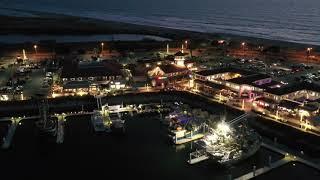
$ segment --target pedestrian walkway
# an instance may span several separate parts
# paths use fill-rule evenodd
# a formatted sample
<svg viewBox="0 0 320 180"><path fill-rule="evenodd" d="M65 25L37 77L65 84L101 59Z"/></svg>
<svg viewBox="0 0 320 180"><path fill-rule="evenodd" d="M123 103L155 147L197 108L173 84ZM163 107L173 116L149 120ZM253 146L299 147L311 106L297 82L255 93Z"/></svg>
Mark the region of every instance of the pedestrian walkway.
<svg viewBox="0 0 320 180"><path fill-rule="evenodd" d="M20 119L16 118L18 119L12 119L11 122L12 122L5 137L3 139L2 149L8 149L11 145L12 140L16 130L17 126L19 123L21 119L19 118Z"/></svg>
<svg viewBox="0 0 320 180"><path fill-rule="evenodd" d="M320 171L320 166L312 162L307 160L300 157L295 156L291 154L290 154L284 150L277 147L273 145L263 142L262 145L264 147L280 154L284 155L284 158L281 159L275 162L270 164L269 166L265 166L256 170L253 167L253 171L252 171L237 178L234 179L237 180L247 180L260 175L268 172L272 170L273 169L277 168L286 164L293 161L302 163L307 165Z"/></svg>

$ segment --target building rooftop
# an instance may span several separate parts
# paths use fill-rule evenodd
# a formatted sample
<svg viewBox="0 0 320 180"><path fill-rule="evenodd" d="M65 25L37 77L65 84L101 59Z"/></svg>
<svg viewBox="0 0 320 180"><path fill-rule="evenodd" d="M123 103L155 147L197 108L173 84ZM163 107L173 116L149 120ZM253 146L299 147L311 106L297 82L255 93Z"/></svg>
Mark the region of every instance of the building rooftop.
<svg viewBox="0 0 320 180"><path fill-rule="evenodd" d="M251 74L253 75L243 76L241 77L228 80L227 81L238 84L244 84L253 85L258 87L258 85L253 82L264 79L270 78L270 76L269 75L261 74Z"/></svg>
<svg viewBox="0 0 320 180"><path fill-rule="evenodd" d="M280 88L282 84L280 82L272 80L271 82L260 85L256 84L255 86L260 88L263 89L269 89ZM279 86L277 88L277 85L281 85Z"/></svg>
<svg viewBox="0 0 320 180"><path fill-rule="evenodd" d="M74 89L85 88L89 88L90 84L88 81L71 81L63 85L63 89Z"/></svg>
<svg viewBox="0 0 320 180"><path fill-rule="evenodd" d="M225 85L219 84L209 81L204 81L196 79L195 81L194 79L194 83L200 83L210 87L214 89L219 89L217 90L224 89L227 87Z"/></svg>
<svg viewBox="0 0 320 180"><path fill-rule="evenodd" d="M152 59L140 59L135 62L142 64L151 63L149 64L153 63L156 63L163 60L159 59L156 59L154 58Z"/></svg>
<svg viewBox="0 0 320 180"><path fill-rule="evenodd" d="M168 73L170 73L181 72L189 70L185 67L180 67L174 64L164 64L166 65L161 65L159 66L162 71L167 74Z"/></svg>
<svg viewBox="0 0 320 180"><path fill-rule="evenodd" d="M311 112L317 111L319 109L316 105L310 104L305 104L305 105L300 107L300 109L301 109Z"/></svg>
<svg viewBox="0 0 320 180"><path fill-rule="evenodd" d="M184 63L186 64L195 63L197 61L189 59L187 60L185 60Z"/></svg>
<svg viewBox="0 0 320 180"><path fill-rule="evenodd" d="M179 52L175 53L175 56L184 56L188 54L189 53L182 53L181 51L177 51Z"/></svg>
<svg viewBox="0 0 320 180"><path fill-rule="evenodd" d="M209 76L221 73L224 73L231 72L240 74L244 76L249 75L256 74L253 72L249 71L240 69L232 68L217 68L219 69L214 69L204 70L196 72L196 74L204 76Z"/></svg>
<svg viewBox="0 0 320 180"><path fill-rule="evenodd" d="M318 92L320 92L320 86L316 84L312 83L296 83L289 85L289 84L284 86L280 88L275 88L272 89L270 88L265 91L271 94L280 95L278 96L284 95L301 90L308 90Z"/></svg>
<svg viewBox="0 0 320 180"><path fill-rule="evenodd" d="M132 64L127 66L129 67L128 68L131 72L132 76L147 76L148 71L152 69L151 67L146 67L145 65L141 64L136 64L138 65Z"/></svg>
<svg viewBox="0 0 320 180"><path fill-rule="evenodd" d="M288 100L281 100L278 106L281 107L283 107L287 109L295 109L301 105L300 103Z"/></svg>
<svg viewBox="0 0 320 180"><path fill-rule="evenodd" d="M262 101L270 104L274 104L278 103L274 100L269 98L264 97L260 97L255 100L256 101Z"/></svg>
<svg viewBox="0 0 320 180"><path fill-rule="evenodd" d="M83 63L75 64L68 64L63 66L61 78L68 78L87 77L108 76L118 76L122 74L121 70L122 66L120 64L115 61L111 60L104 60L106 61L96 62Z"/></svg>

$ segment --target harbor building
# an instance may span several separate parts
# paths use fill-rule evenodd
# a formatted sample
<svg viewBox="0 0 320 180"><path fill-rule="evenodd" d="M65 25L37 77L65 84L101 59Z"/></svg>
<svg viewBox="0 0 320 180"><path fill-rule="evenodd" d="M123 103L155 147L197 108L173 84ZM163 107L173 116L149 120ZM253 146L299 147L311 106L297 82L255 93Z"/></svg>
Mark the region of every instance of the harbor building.
<svg viewBox="0 0 320 180"><path fill-rule="evenodd" d="M194 73L194 79L192 85L193 90L206 96L213 98L217 100L242 109L250 109L264 116L267 116L280 121L291 123L306 130L316 131L320 131L319 119L320 99L320 88L318 85L311 83L299 83L289 84L273 80L269 75L262 74L230 68L223 69L206 70Z"/></svg>
<svg viewBox="0 0 320 180"><path fill-rule="evenodd" d="M205 89L209 90L211 86L212 89L210 91L217 91L214 89L223 88L218 91L224 90L229 91L228 96L230 96L234 99L245 99L251 101L255 98L262 96L265 89L271 87L280 87L281 84L272 80L270 76L263 74L256 73L244 70L237 69L233 68L223 68L221 69L205 70L194 73L194 76L197 83L195 84L197 85L196 89L199 87L203 87L201 84L205 85L212 84ZM220 87L216 86L221 85Z"/></svg>
<svg viewBox="0 0 320 180"><path fill-rule="evenodd" d="M170 63L167 63L156 66L148 71L148 76L151 80L153 86L162 85L162 86L183 77L188 75L190 74L190 70L186 67L185 62L185 56L186 54L180 51L175 54L174 62Z"/></svg>
<svg viewBox="0 0 320 180"><path fill-rule="evenodd" d="M81 95L90 94L94 94L100 91L105 89L110 90L114 89L115 90L125 88L125 82L123 77L122 68L120 64L115 61L109 60L104 61L76 62L66 63L63 67L60 78L61 82L61 88L55 87L54 92L55 90L57 95L57 93L70 94L74 95L75 94Z"/></svg>
<svg viewBox="0 0 320 180"><path fill-rule="evenodd" d="M111 81L115 81L123 79L122 78L121 65L118 63L114 61L110 60L105 60L107 61L95 62L80 62L76 64L67 65L63 67L61 75L61 79L63 83L65 83L75 81L88 81L96 83L107 83Z"/></svg>

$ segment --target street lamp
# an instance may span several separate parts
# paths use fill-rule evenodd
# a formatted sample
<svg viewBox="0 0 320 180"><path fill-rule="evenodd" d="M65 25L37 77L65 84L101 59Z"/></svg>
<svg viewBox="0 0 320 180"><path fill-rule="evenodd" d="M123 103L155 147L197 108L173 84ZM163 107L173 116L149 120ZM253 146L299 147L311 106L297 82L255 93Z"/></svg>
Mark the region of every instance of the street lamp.
<svg viewBox="0 0 320 180"><path fill-rule="evenodd" d="M241 45L243 51L243 55L244 55L245 47L246 43L244 42L242 42Z"/></svg>
<svg viewBox="0 0 320 180"><path fill-rule="evenodd" d="M37 50L38 46L36 45L33 46L33 47L35 51L36 55L37 54Z"/></svg>
<svg viewBox="0 0 320 180"><path fill-rule="evenodd" d="M188 41L186 40L185 39L186 49L188 48L187 44L188 46Z"/></svg>
<svg viewBox="0 0 320 180"><path fill-rule="evenodd" d="M307 48L307 56L310 56L311 52L311 50L314 48Z"/></svg>
<svg viewBox="0 0 320 180"><path fill-rule="evenodd" d="M103 52L104 43L102 41L101 46L101 52Z"/></svg>
<svg viewBox="0 0 320 180"><path fill-rule="evenodd" d="M242 42L241 45L243 49L244 49L244 48L246 44L245 42Z"/></svg>

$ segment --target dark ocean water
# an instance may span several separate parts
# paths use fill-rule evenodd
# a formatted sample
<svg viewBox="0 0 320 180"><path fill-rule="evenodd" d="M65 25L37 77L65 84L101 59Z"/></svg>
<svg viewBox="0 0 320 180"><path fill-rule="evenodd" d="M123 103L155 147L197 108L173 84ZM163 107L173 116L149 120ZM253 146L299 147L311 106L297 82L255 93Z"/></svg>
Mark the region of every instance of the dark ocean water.
<svg viewBox="0 0 320 180"><path fill-rule="evenodd" d="M109 20L113 20L133 23L167 27L205 32L213 32L228 33L269 39L311 44L320 45L320 0L216 0L89 0L35 0L31 1L21 0L0 0L0 8L11 8L68 14ZM5 14L28 16L31 14L4 9L0 9L0 13Z"/></svg>
<svg viewBox="0 0 320 180"><path fill-rule="evenodd" d="M18 127L13 141L12 148L6 151L0 151L0 157L1 161L0 166L1 171L0 175L0 179L99 179L172 179L225 180L231 173L235 178L250 171L255 164L258 168L266 164L270 155L274 161L282 157L278 154L262 148L255 155L244 161L231 167L223 167L211 162L205 162L191 166L186 162L191 151L190 143L180 146L175 146L167 142L167 133L164 127L160 123L156 115L138 115L127 119L127 131L125 136L108 134L95 134L90 124L90 117L86 116L72 118L68 118L66 123L65 142L60 145L53 143L47 143L40 141L35 130L35 124L31 121L25 121ZM289 172L283 171L277 176L281 175Z"/></svg>

